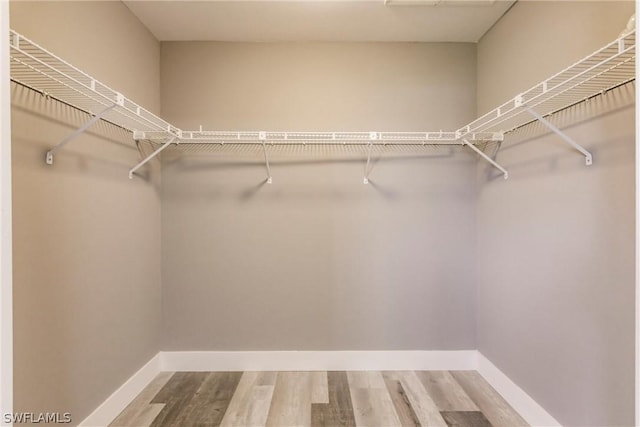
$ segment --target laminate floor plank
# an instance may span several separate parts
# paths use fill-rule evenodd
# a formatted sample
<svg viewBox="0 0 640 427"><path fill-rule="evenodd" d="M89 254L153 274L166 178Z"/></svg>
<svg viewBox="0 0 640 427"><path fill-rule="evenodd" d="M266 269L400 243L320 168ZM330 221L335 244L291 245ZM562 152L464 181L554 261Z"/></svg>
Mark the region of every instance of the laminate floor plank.
<svg viewBox="0 0 640 427"><path fill-rule="evenodd" d="M192 398L181 411L175 422L176 425L198 427L215 427L219 426L233 396L242 375L242 372L212 372L203 382Z"/></svg>
<svg viewBox="0 0 640 427"><path fill-rule="evenodd" d="M136 417L129 425L131 427L147 427L151 426L154 421L164 408L166 404L148 404Z"/></svg>
<svg viewBox="0 0 640 427"><path fill-rule="evenodd" d="M312 427L355 427L355 420L348 381L346 372L342 371L330 371L326 373L327 378L328 404L318 404L312 403L312 409L311 413L312 417L311 422Z"/></svg>
<svg viewBox="0 0 640 427"><path fill-rule="evenodd" d="M275 386L279 372L275 371L261 371L257 377L256 386Z"/></svg>
<svg viewBox="0 0 640 427"><path fill-rule="evenodd" d="M311 424L311 414L312 372L279 372L276 383L267 420L267 426L272 427L309 427Z"/></svg>
<svg viewBox="0 0 640 427"><path fill-rule="evenodd" d="M169 380L174 372L160 372L142 391L112 422L109 427L128 427L130 426L145 427L149 426L155 417L148 419L150 413L157 415L164 406L164 404L151 404L150 402L154 397L164 386Z"/></svg>
<svg viewBox="0 0 640 427"><path fill-rule="evenodd" d="M387 389L386 384L381 372L377 371L354 371L352 372L347 372L351 397L356 425L360 427L371 426L385 426L389 427L396 426L401 426L400 420L395 410L395 406Z"/></svg>
<svg viewBox="0 0 640 427"><path fill-rule="evenodd" d="M451 371L451 374L464 390L469 397L473 400L483 414L494 427L514 427L529 426L526 422L484 379L477 371Z"/></svg>
<svg viewBox="0 0 640 427"><path fill-rule="evenodd" d="M158 427L162 426L197 427L237 426L242 427L354 427L358 426L387 427L403 426L476 427L513 427L528 426L523 418L475 371L322 371L314 372L162 372L111 422L110 427Z"/></svg>
<svg viewBox="0 0 640 427"><path fill-rule="evenodd" d="M220 424L221 426L256 427L264 427L266 423L275 383L277 376L277 372L262 372L248 371L243 373Z"/></svg>
<svg viewBox="0 0 640 427"><path fill-rule="evenodd" d="M479 411L478 407L459 384L448 371L415 371L417 375L427 392L440 411Z"/></svg>
<svg viewBox="0 0 640 427"><path fill-rule="evenodd" d="M240 424L238 425L255 426L266 426L271 405L273 393L274 393L274 385L255 385L251 392L251 402L248 408L246 419L246 424Z"/></svg>
<svg viewBox="0 0 640 427"><path fill-rule="evenodd" d="M386 389L386 385L382 376L379 371L348 371L347 375L349 383L349 387L352 389L359 388L375 388Z"/></svg>
<svg viewBox="0 0 640 427"><path fill-rule="evenodd" d="M402 386L401 381L389 378L383 374L384 379L401 424L404 427L411 427L422 426L410 403Z"/></svg>
<svg viewBox="0 0 640 427"><path fill-rule="evenodd" d="M401 427L402 425L396 411L390 396L385 385L385 389L377 388L351 388L351 396L356 424L359 427L378 427L382 426L389 427Z"/></svg>
<svg viewBox="0 0 640 427"><path fill-rule="evenodd" d="M317 371L312 373L312 389L311 400L312 404L329 404L328 380L327 371Z"/></svg>
<svg viewBox="0 0 640 427"><path fill-rule="evenodd" d="M487 419L480 411L443 411L442 415L449 427L492 427L491 423Z"/></svg>
<svg viewBox="0 0 640 427"><path fill-rule="evenodd" d="M164 403L165 405L151 424L152 427L169 426L180 426L176 422L181 412L187 405L201 385L210 374L206 372L176 372L152 400L151 403Z"/></svg>
<svg viewBox="0 0 640 427"><path fill-rule="evenodd" d="M392 372L385 372L387 378L400 381L407 399L422 426L433 426L446 427L446 423L442 417L438 408L429 395L414 371L396 371Z"/></svg>

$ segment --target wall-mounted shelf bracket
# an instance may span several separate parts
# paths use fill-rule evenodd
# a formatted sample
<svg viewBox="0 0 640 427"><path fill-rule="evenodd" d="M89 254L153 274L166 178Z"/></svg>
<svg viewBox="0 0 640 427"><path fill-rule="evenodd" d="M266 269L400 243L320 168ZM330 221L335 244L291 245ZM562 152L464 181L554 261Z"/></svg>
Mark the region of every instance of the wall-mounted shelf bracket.
<svg viewBox="0 0 640 427"><path fill-rule="evenodd" d="M84 132L88 129L110 111L115 108L117 104L112 104L106 108L101 111L79 128L67 137L52 149L47 152L45 160L48 165L53 165L53 157L55 153L71 141Z"/></svg>
<svg viewBox="0 0 640 427"><path fill-rule="evenodd" d="M133 179L133 175L136 171L147 163L165 149L170 145L178 139L175 137L171 137L163 144L148 156L129 171L129 179Z"/></svg>
<svg viewBox="0 0 640 427"><path fill-rule="evenodd" d="M496 168L502 172L505 180L508 179L508 171L505 169L473 144L468 141L468 140L463 138L462 140L463 144L469 147Z"/></svg>
<svg viewBox="0 0 640 427"><path fill-rule="evenodd" d="M205 131L201 128L196 131L182 131L154 114L13 30L9 32L11 80L20 85L36 91L85 112L101 111L46 154L46 162L52 165L54 155L57 151L100 119L134 133L134 140L146 139L154 144L162 144L156 151L130 171L130 175L171 144L235 144L262 145L268 174L268 183L272 182L266 144L277 145L348 145L367 146L368 153L363 182L368 184L371 165L371 155L374 145L394 146L419 145L466 145L502 172L507 179L509 173L477 147L477 142L502 141L505 134L531 123L531 115L585 156L587 165L592 165L592 154L547 120L549 115L635 80L636 31L630 26L617 39L474 120L456 131L422 132L308 132ZM385 4L413 3L418 0L385 0ZM436 3L443 0L419 0Z"/></svg>
<svg viewBox="0 0 640 427"><path fill-rule="evenodd" d="M266 132L259 132L259 140L262 141L263 152L267 171L267 182L268 184L272 184L272 176L271 176L269 160L268 154L265 141L266 141Z"/></svg>
<svg viewBox="0 0 640 427"><path fill-rule="evenodd" d="M368 185L369 181L368 176L371 171L370 168L371 154L373 145L373 141L377 140L378 138L378 133L376 132L370 132L369 135L370 142L368 145L368 150L367 161L365 166L363 183Z"/></svg>
<svg viewBox="0 0 640 427"><path fill-rule="evenodd" d="M592 154L583 147L577 143L569 136L554 125L548 120L538 113L532 109L528 107L524 107L526 111L534 117L540 122L555 133L562 139L585 156L585 163L587 166L592 165L593 161Z"/></svg>

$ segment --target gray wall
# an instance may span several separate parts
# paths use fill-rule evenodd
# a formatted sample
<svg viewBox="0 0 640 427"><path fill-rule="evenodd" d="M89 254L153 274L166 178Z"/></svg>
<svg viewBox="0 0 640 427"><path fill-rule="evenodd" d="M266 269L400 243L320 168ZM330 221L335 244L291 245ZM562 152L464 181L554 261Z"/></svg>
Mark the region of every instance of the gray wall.
<svg viewBox="0 0 640 427"><path fill-rule="evenodd" d="M75 424L81 421L160 349L160 208L158 179L129 181L126 171L140 159L129 135L102 122L63 149L56 157L54 166L44 165L44 153L88 118L84 115L18 86L12 85L14 263L15 411L40 412L50 411L71 412ZM11 2L11 27L15 29L152 110L159 111L159 44L121 2L15 3Z"/></svg>
<svg viewBox="0 0 640 427"><path fill-rule="evenodd" d="M266 173L260 150L221 148L193 154L168 153L163 159L162 231L164 350L336 350L413 349L438 350L475 349L475 199L475 162L470 153L429 148L393 156L376 152L371 185L363 185L364 148L274 148L271 153L274 184L264 184ZM162 101L164 117L182 128L261 130L420 130L456 128L475 114L475 44L310 44L162 43Z"/></svg>
<svg viewBox="0 0 640 427"><path fill-rule="evenodd" d="M583 156L567 147L559 138L544 133L538 126L509 137L496 158L510 171L510 180L492 179L485 165L479 163L478 224L478 349L564 425L633 425L634 417L634 85L627 86L554 117L575 139L594 153L594 165L586 168ZM635 8L632 2L520 2L478 43L478 113L484 112L617 37Z"/></svg>
<svg viewBox="0 0 640 427"><path fill-rule="evenodd" d="M476 347L565 425L630 425L633 420L633 177L634 173L633 88L626 87L555 118L569 125L568 132L594 152L594 166L586 168L582 157L536 129L510 137L497 157L512 173L508 182L495 178L466 151L428 148L397 153L375 150L371 185L363 186L364 148L271 148L273 184L267 186L261 150L223 147L168 152L164 159L161 203L157 167L148 179L126 180L126 170L140 158L126 134L101 123L58 155L54 167L44 166L43 153L87 118L81 114L13 85L15 357L16 411L71 411L78 422L159 350L225 350L472 349ZM477 48L469 44L280 44L164 43L161 47L120 2L11 3L12 26L154 111L160 109L159 86L164 117L182 128L278 130L423 130L455 128L616 37L632 10L633 3L519 2L481 41Z"/></svg>

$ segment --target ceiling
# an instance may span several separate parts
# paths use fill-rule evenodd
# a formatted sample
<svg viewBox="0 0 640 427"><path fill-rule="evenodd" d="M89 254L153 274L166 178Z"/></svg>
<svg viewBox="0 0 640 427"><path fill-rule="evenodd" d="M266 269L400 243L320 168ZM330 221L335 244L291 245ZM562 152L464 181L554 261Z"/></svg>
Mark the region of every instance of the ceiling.
<svg viewBox="0 0 640 427"><path fill-rule="evenodd" d="M368 41L423 42L477 42L488 29L508 10L515 0L385 0L362 0L277 0L147 1L130 0L123 2L160 41L244 41L259 42L294 41L298 42L315 41L340 41L355 42Z"/></svg>

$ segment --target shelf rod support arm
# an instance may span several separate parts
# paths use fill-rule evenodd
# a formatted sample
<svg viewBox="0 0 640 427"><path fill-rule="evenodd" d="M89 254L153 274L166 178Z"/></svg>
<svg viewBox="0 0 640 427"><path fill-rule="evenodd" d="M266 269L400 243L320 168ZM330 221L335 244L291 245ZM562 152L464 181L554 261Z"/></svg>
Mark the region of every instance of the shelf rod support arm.
<svg viewBox="0 0 640 427"><path fill-rule="evenodd" d="M370 169L371 157L372 148L375 140L379 139L379 134L376 132L370 132L369 135L369 139L370 141L368 145L368 150L367 161L365 166L363 183L365 184L369 184L369 180L368 177L371 171Z"/></svg>
<svg viewBox="0 0 640 427"><path fill-rule="evenodd" d="M265 163L267 171L267 182L268 184L272 184L272 178L270 168L269 159L267 149L263 138L260 139L263 139L262 145L265 162Z"/></svg>
<svg viewBox="0 0 640 427"><path fill-rule="evenodd" d="M508 171L505 169L473 144L471 144L468 140L463 138L462 140L463 144L469 147L483 158L492 165L503 173L505 181L509 176Z"/></svg>
<svg viewBox="0 0 640 427"><path fill-rule="evenodd" d="M136 171L147 163L174 142L177 138L175 137L170 138L162 145L149 155L143 160L135 166L129 171L129 179L133 179L133 175Z"/></svg>
<svg viewBox="0 0 640 427"><path fill-rule="evenodd" d="M71 141L84 132L88 129L103 117L111 110L116 107L117 104L112 104L101 111L79 128L69 135L59 143L52 149L47 152L45 161L49 165L53 165L53 157L55 153Z"/></svg>
<svg viewBox="0 0 640 427"><path fill-rule="evenodd" d="M365 166L363 183L368 185L369 181L368 176L370 172L370 165L371 153L373 145L373 143L369 143L371 144L368 144L368 152L367 161Z"/></svg>
<svg viewBox="0 0 640 427"><path fill-rule="evenodd" d="M574 141L574 140L544 117L529 107L525 107L525 110L538 120L540 122L555 133L562 139L585 156L585 163L587 166L592 165L593 161L592 154L583 147Z"/></svg>

